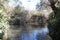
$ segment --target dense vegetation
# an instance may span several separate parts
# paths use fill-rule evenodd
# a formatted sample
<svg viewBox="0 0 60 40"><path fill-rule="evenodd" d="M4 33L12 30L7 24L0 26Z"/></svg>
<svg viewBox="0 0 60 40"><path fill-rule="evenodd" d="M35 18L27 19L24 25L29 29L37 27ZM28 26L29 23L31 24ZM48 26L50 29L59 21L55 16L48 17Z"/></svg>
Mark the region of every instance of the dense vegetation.
<svg viewBox="0 0 60 40"><path fill-rule="evenodd" d="M60 34L60 2L58 0L57 5L58 7L56 7L56 9L52 9L54 11L49 15L48 23L49 24L48 27L50 32L50 35L52 37L53 40L59 40L60 37L59 36L60 36L59 34ZM7 24L8 23L8 20L7 19L9 19L10 14L9 15L7 14L7 9L6 9L6 6L4 5L4 3L7 3L8 1L7 0L0 1L0 31L1 33L0 33L0 39L2 39L4 32L5 32L6 28L7 25L9 25ZM14 10L12 9L14 12L13 12L13 15L17 11L19 12L20 11L22 13L22 11L24 11L23 13L27 12L27 11L24 11L24 9L22 7L19 7L19 5L16 7L16 9L14 9ZM51 8L55 7L52 4L50 5L51 6ZM37 7L41 7L41 5L38 5ZM40 8L36 8L40 10ZM52 1L53 3L54 1ZM21 8L23 9L21 10ZM16 10L16 9L18 9ZM55 5L55 4L54 4ZM53 6L53 7L52 6ZM14 10L15 10L15 11ZM11 12L12 12L12 11ZM2 32L1 31L2 31Z"/></svg>

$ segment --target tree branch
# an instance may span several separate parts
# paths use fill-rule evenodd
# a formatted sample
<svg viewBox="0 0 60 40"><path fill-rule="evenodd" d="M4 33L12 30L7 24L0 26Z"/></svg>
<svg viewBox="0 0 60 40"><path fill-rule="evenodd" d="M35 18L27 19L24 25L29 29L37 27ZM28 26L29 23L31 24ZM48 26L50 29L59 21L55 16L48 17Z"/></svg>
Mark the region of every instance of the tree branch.
<svg viewBox="0 0 60 40"><path fill-rule="evenodd" d="M55 5L58 0L48 0L50 3L50 5L55 14L56 14L57 7Z"/></svg>

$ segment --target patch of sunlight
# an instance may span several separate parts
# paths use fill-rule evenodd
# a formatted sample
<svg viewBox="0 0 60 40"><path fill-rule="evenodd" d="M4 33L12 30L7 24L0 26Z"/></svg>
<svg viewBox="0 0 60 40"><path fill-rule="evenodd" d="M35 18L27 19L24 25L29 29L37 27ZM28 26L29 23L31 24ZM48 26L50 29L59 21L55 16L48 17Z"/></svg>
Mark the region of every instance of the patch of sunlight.
<svg viewBox="0 0 60 40"><path fill-rule="evenodd" d="M41 0L9 0L8 6L10 6L10 7L16 7L18 5L25 8L26 10L36 10L36 5L37 5L37 3L41 2ZM46 8L43 8L43 11L47 11ZM46 0L47 3L48 1ZM21 3L20 3L21 2ZM21 4L21 5L20 4Z"/></svg>
<svg viewBox="0 0 60 40"><path fill-rule="evenodd" d="M15 7L17 4L16 0L9 0L8 6L13 7Z"/></svg>
<svg viewBox="0 0 60 40"><path fill-rule="evenodd" d="M0 14L2 11L4 10L0 10Z"/></svg>
<svg viewBox="0 0 60 40"><path fill-rule="evenodd" d="M0 30L0 33L2 33L2 30Z"/></svg>
<svg viewBox="0 0 60 40"><path fill-rule="evenodd" d="M22 3L23 7L27 10L36 10L36 5L39 1L40 3L40 0L36 1L38 0L20 0Z"/></svg>
<svg viewBox="0 0 60 40"><path fill-rule="evenodd" d="M14 0L10 0L8 4L8 6L13 7L17 7L15 6L20 5L19 1L21 1L22 3L21 7L22 6L27 10L36 10L36 5L39 1L40 3L40 0L36 1L38 0L18 0L18 1Z"/></svg>

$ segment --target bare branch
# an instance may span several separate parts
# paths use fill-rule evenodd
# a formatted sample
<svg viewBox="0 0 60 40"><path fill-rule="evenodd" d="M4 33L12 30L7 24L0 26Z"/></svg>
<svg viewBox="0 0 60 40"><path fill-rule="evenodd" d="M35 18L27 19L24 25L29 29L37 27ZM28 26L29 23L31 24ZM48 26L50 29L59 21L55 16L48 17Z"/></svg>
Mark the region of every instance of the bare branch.
<svg viewBox="0 0 60 40"><path fill-rule="evenodd" d="M56 14L57 7L54 5L56 4L58 0L48 0L50 3L50 5L55 14Z"/></svg>

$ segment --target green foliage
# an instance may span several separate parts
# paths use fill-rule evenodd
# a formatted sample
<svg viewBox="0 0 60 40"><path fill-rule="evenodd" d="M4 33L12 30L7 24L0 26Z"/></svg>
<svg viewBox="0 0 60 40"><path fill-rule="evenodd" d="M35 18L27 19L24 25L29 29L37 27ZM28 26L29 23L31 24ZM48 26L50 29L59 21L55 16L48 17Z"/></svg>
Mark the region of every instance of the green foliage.
<svg viewBox="0 0 60 40"><path fill-rule="evenodd" d="M1 12L0 15L0 29L2 32L0 34L0 38L4 37L3 36L3 33L6 26L7 20L5 14L6 13Z"/></svg>
<svg viewBox="0 0 60 40"><path fill-rule="evenodd" d="M4 30L6 26L7 22L7 17L4 6L4 2L6 2L6 0L2 0L1 2L0 0L0 40L3 38ZM1 31L2 31L2 32L1 33Z"/></svg>
<svg viewBox="0 0 60 40"><path fill-rule="evenodd" d="M4 35L3 31L1 34L0 32L0 39L4 38L3 37L3 33Z"/></svg>
<svg viewBox="0 0 60 40"><path fill-rule="evenodd" d="M49 19L48 18L49 25L48 26L50 31L50 35L53 39L54 40L59 40L60 38L59 39L60 29L60 8L56 8L58 9L55 11L57 13L51 13Z"/></svg>

